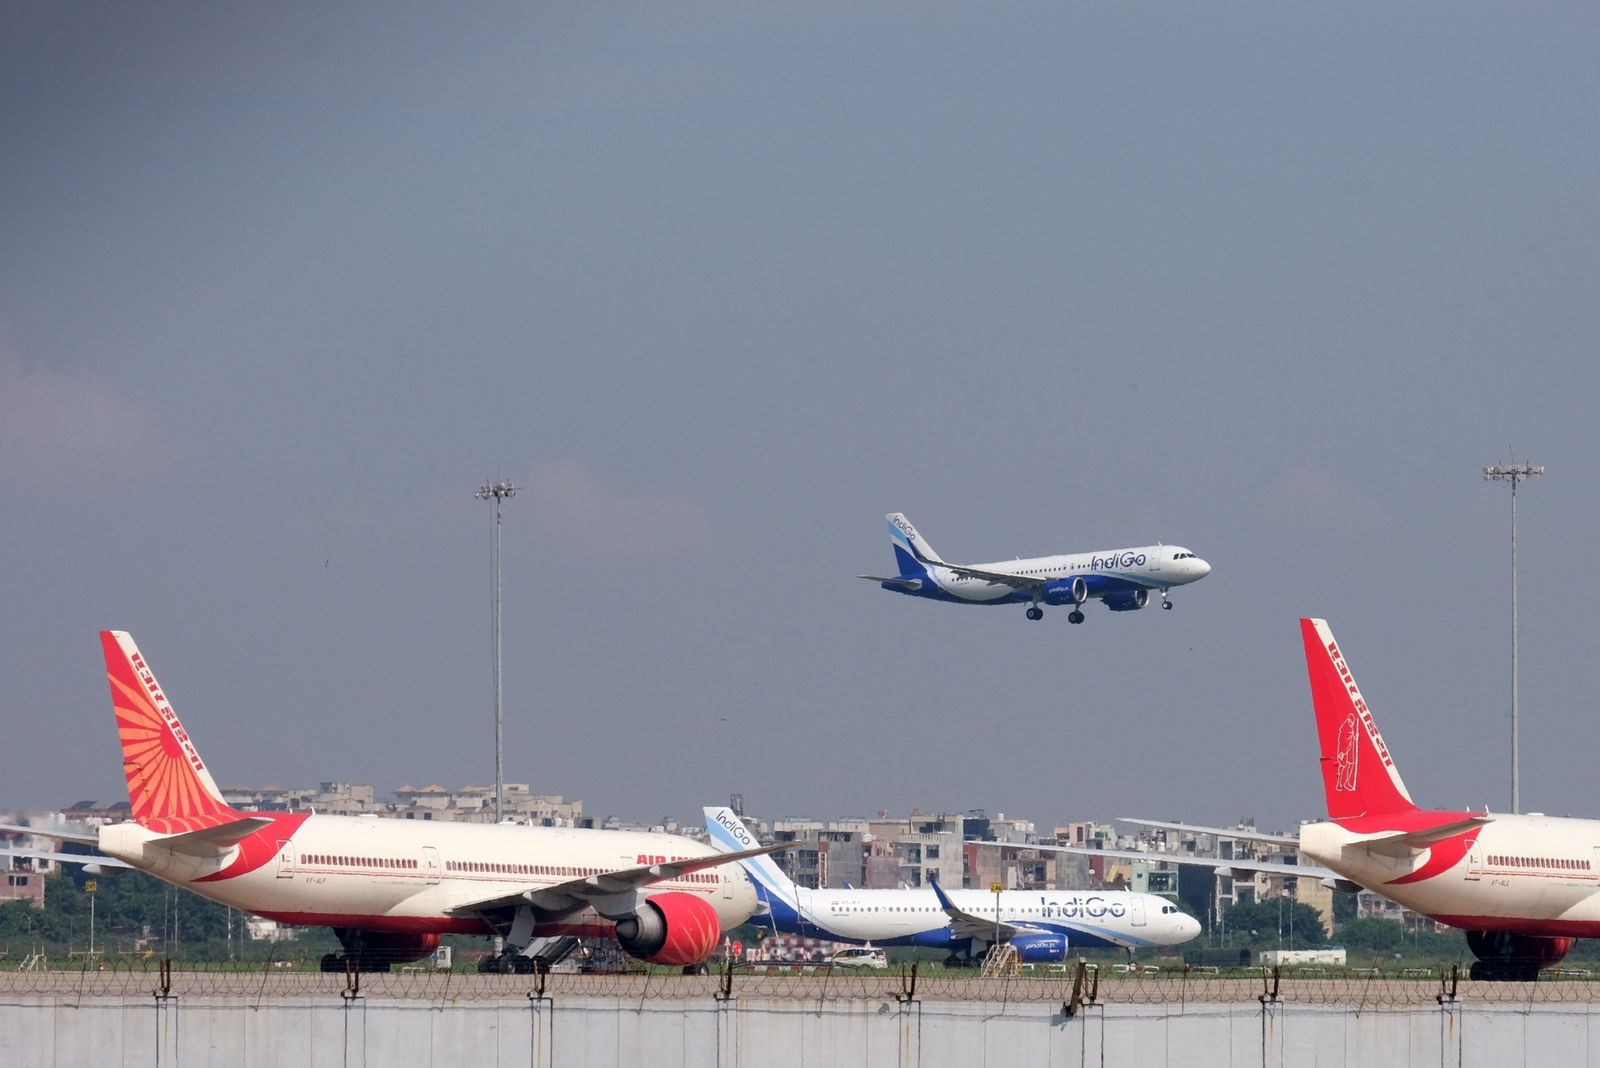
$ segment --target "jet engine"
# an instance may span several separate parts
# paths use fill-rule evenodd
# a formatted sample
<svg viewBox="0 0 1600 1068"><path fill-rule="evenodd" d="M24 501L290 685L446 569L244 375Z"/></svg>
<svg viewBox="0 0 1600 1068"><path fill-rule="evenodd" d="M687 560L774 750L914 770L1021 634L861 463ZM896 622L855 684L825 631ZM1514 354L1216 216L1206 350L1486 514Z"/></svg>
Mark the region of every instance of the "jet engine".
<svg viewBox="0 0 1600 1068"><path fill-rule="evenodd" d="M358 970L368 972L387 972L392 964L411 962L429 957L440 945L440 934L436 932L386 932L346 928L334 928L344 950L343 954L325 954L321 961L321 970L325 972L343 971L353 962Z"/></svg>
<svg viewBox="0 0 1600 1068"><path fill-rule="evenodd" d="M1068 948L1066 935L1038 933L1039 934L1020 934L1011 939L1010 943L1017 951L1019 961L1025 963L1058 963L1065 960Z"/></svg>
<svg viewBox="0 0 1600 1068"><path fill-rule="evenodd" d="M1559 963L1570 950L1575 940L1569 937L1525 935L1507 931L1491 931L1476 930L1467 932L1468 948L1480 959L1471 966L1471 979L1519 981L1535 981L1539 970Z"/></svg>
<svg viewBox="0 0 1600 1068"><path fill-rule="evenodd" d="M441 938L440 933L402 933L369 931L364 934L362 956L369 960L396 963L416 961L429 956L438 948Z"/></svg>
<svg viewBox="0 0 1600 1068"><path fill-rule="evenodd" d="M1087 584L1082 577L1053 580L1045 584L1043 592L1044 603L1051 605L1081 605L1087 600L1089 593Z"/></svg>
<svg viewBox="0 0 1600 1068"><path fill-rule="evenodd" d="M1149 591L1144 589L1109 594L1102 598L1103 602L1108 609L1115 612L1135 611L1145 608L1149 599Z"/></svg>
<svg viewBox="0 0 1600 1068"><path fill-rule="evenodd" d="M717 914L708 901L697 895L678 891L651 896L635 913L618 921L616 925L616 937L622 949L630 955L655 963L670 965L697 965L709 957L717 945L721 933Z"/></svg>

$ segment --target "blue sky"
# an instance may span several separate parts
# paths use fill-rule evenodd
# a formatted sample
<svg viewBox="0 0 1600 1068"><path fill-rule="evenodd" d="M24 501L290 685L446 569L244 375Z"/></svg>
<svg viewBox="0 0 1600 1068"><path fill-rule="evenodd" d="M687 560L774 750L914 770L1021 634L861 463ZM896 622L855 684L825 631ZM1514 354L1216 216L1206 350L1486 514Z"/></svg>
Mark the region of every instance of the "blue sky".
<svg viewBox="0 0 1600 1068"><path fill-rule="evenodd" d="M6 622L0 803L56 804L123 793L95 630L132 630L222 783L480 783L492 778L488 514L471 493L486 476L525 487L504 513L507 777L610 813L688 817L737 790L763 815L986 808L1053 822L1128 814L1284 822L1322 810L1296 617L1329 618L1417 799L1442 805L1507 805L1508 500L1478 470L1515 452L1549 468L1520 501L1524 808L1589 815L1600 666L1590 651L1600 273L1594 5L1048 5L575 7L380 5L10 5L0 16L0 597ZM882 513L905 510L947 558L980 560L1164 541L1188 545L1216 568L1167 612L1024 621L1021 608L963 609L893 597L853 577L891 566Z"/></svg>

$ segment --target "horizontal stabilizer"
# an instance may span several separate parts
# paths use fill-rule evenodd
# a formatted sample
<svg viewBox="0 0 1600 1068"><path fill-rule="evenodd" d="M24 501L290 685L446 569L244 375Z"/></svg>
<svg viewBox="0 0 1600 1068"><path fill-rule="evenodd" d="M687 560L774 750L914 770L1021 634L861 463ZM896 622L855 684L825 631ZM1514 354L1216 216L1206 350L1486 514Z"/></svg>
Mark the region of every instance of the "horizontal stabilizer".
<svg viewBox="0 0 1600 1068"><path fill-rule="evenodd" d="M262 817L246 817L214 827L156 838L150 844L190 856L209 858L219 856L236 843L262 829L272 826L273 820Z"/></svg>
<svg viewBox="0 0 1600 1068"><path fill-rule="evenodd" d="M915 592L921 589L923 582L922 578L886 577L863 575L857 577L909 592Z"/></svg>
<svg viewBox="0 0 1600 1068"><path fill-rule="evenodd" d="M98 835L88 828L76 829L33 827L0 823L0 831L53 839L88 845L98 845Z"/></svg>
<svg viewBox="0 0 1600 1068"><path fill-rule="evenodd" d="M1118 817L1117 822L1134 824L1162 829L1185 831L1201 834L1208 834L1216 837L1294 846L1298 847L1298 838L1290 835L1256 831L1252 829L1226 828L1126 817Z"/></svg>
<svg viewBox="0 0 1600 1068"><path fill-rule="evenodd" d="M94 865L103 867L126 868L132 867L119 860L103 856L88 854L75 854L8 848L0 847L0 856L5 856L52 861L59 863Z"/></svg>
<svg viewBox="0 0 1600 1068"><path fill-rule="evenodd" d="M1356 833L1351 844L1362 845L1381 853L1399 853L1428 848L1441 841L1485 826L1493 821L1493 817L1486 814L1458 813L1441 813L1443 820L1429 826L1408 830L1381 830L1368 833ZM1346 821L1346 830L1356 830L1349 823L1357 821Z"/></svg>

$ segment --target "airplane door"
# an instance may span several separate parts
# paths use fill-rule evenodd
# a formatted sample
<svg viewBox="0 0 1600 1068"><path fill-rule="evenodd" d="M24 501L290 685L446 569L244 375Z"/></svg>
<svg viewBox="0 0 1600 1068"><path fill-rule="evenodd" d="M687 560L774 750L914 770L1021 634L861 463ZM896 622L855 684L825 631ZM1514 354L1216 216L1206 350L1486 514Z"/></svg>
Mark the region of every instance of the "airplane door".
<svg viewBox="0 0 1600 1068"><path fill-rule="evenodd" d="M1468 851L1468 866L1465 878L1469 881L1475 881L1480 880L1482 873L1482 851L1475 839Z"/></svg>
<svg viewBox="0 0 1600 1068"><path fill-rule="evenodd" d="M1136 896L1131 898L1129 911L1132 927L1145 926L1147 922L1143 899Z"/></svg>
<svg viewBox="0 0 1600 1068"><path fill-rule="evenodd" d="M1171 551L1166 546L1158 546L1147 554L1147 563L1151 572L1159 574L1162 570L1165 556Z"/></svg>
<svg viewBox="0 0 1600 1068"><path fill-rule="evenodd" d="M294 873L294 864L295 848L289 840L279 840L277 844L277 867L276 878L291 878Z"/></svg>
<svg viewBox="0 0 1600 1068"><path fill-rule="evenodd" d="M429 885L437 884L440 880L440 864L439 853L436 847L423 846L423 861L426 878Z"/></svg>

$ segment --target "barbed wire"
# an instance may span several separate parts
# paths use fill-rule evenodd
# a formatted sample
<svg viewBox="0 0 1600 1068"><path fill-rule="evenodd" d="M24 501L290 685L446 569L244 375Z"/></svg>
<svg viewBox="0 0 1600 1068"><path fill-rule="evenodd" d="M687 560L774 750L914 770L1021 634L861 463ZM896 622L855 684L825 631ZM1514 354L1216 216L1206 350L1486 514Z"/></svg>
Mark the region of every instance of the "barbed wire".
<svg viewBox="0 0 1600 1068"><path fill-rule="evenodd" d="M1444 1004L1600 1005L1600 982L1586 974L1543 973L1537 982L1499 982L1466 979L1458 970L1390 972L1327 969L1112 971L1085 964L998 977L921 975L915 966L871 972L736 969L699 976L640 971L607 974L557 973L510 975L482 974L417 966L376 973L306 971L279 963L134 960L52 967L36 962L32 968L0 972L0 996L47 996L70 1001L106 997L222 997L336 999L363 997L457 1002L598 997L638 1001L761 999L805 1001L918 1001L1046 1002L1075 1007L1083 1005L1325 1005L1377 1010Z"/></svg>

